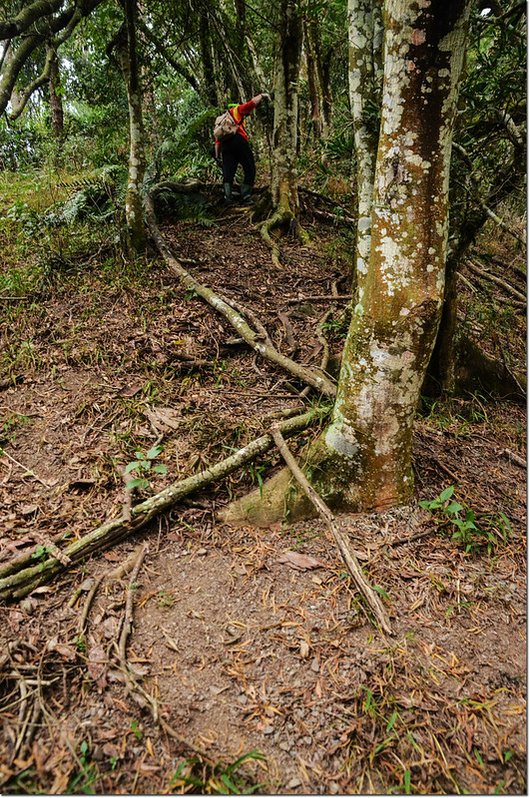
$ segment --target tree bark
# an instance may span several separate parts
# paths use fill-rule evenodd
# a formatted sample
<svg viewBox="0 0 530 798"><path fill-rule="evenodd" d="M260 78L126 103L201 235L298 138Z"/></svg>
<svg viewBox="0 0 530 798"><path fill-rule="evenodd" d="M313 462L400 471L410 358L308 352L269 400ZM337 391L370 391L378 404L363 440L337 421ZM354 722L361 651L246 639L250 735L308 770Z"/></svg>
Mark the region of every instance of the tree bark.
<svg viewBox="0 0 530 798"><path fill-rule="evenodd" d="M291 229L303 238L303 232L298 225L299 204L296 163L298 136L298 89L302 42L302 21L296 0L281 0L279 27L281 32L276 55L274 73L274 104L273 155L271 181L271 189L273 213L261 228L262 236L272 251L272 259L276 266L280 267L280 256L278 244L272 240L271 233L275 228Z"/></svg>
<svg viewBox="0 0 530 798"><path fill-rule="evenodd" d="M59 58L55 47L52 43L47 45L47 57L50 61L50 70L48 80L52 130L55 141L58 146L62 143L64 136L64 115L61 91L60 81Z"/></svg>
<svg viewBox="0 0 530 798"><path fill-rule="evenodd" d="M321 45L317 21L314 17L308 19L306 15L304 22L304 39L307 67L308 85L311 107L311 120L313 136L318 141L326 139L329 131L329 104L326 100L327 87L325 83L321 54Z"/></svg>
<svg viewBox="0 0 530 798"><path fill-rule="evenodd" d="M354 137L357 215L356 247L354 275L354 287L361 288L368 269L371 245L371 223L374 176L379 134L379 115L376 109L380 108L382 83L381 58L382 40L381 36L382 24L382 7L380 1L366 0L349 0L348 8L349 28L349 88Z"/></svg>
<svg viewBox="0 0 530 798"><path fill-rule="evenodd" d="M129 159L128 182L125 200L125 210L129 244L134 251L139 252L144 250L146 242L146 232L143 211L143 183L145 172L145 143L142 106L142 99L137 54L136 23L137 11L136 0L124 0L126 37L122 36L117 40L117 53L127 92L129 119Z"/></svg>
<svg viewBox="0 0 530 798"><path fill-rule="evenodd" d="M448 227L448 184L452 132L464 53L471 0L456 0L449 5L441 0L385 0L385 58L381 124L371 219L371 243L368 269L359 290L345 347L331 424L309 451L304 472L327 504L341 510L379 510L407 501L413 489L411 458L413 421L425 372L434 343L443 299ZM268 505L267 522L288 510L293 515L307 512L307 504L283 472L263 488L264 503ZM231 520L261 522L254 503L243 500L231 510Z"/></svg>

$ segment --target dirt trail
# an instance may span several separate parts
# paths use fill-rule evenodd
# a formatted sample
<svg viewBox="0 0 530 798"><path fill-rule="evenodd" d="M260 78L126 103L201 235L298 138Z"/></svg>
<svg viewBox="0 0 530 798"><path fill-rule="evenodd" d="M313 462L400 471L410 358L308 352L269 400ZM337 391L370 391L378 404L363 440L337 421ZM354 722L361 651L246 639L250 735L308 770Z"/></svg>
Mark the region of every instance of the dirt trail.
<svg viewBox="0 0 530 798"><path fill-rule="evenodd" d="M2 715L0 777L6 792L81 792L128 794L179 792L192 765L173 775L191 752L153 721L148 703L142 708L128 691L118 651L130 575L114 572L144 544L148 549L133 590L134 623L125 655L139 685L155 699L160 717L191 745L225 765L252 751L262 752L229 775L236 785L263 783L258 791L272 794L525 792L525 633L525 471L508 453L524 456L525 416L521 406L470 398L435 407L417 423L414 454L418 499L431 499L448 486L491 532L490 547L468 553L450 525L436 526L428 512L414 505L379 515L347 515L340 520L391 617L394 636L381 635L370 622L320 521L278 525L267 531L227 528L215 522L216 508L257 483L280 459L274 453L159 519L149 529L17 604L3 607L0 649ZM9 372L22 378L0 390L4 454L0 459L0 562L65 530L81 535L122 509L125 494L121 469L158 442L168 474L149 473L152 491L221 458L262 431L262 419L281 408L303 406L290 379L243 347L227 324L194 296L185 296L161 264L114 277L82 268L62 275L44 301L19 314L4 335L14 343ZM278 348L303 363L318 365L322 349L314 330L330 306L334 311L326 326L334 358L340 353L344 302L330 297L348 292L349 238L308 218L315 245L304 249L285 241L283 270L277 272L246 211L234 210L217 215L212 226L166 221L162 230L197 278L254 310ZM89 588L102 577L82 635L78 626ZM202 772L203 789L215 775Z"/></svg>

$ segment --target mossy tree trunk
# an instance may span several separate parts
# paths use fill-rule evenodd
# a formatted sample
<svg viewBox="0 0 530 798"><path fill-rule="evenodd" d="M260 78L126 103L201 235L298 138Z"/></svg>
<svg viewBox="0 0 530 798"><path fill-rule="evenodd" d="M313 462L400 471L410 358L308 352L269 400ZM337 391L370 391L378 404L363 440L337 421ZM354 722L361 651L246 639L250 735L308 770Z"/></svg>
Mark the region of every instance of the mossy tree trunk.
<svg viewBox="0 0 530 798"><path fill-rule="evenodd" d="M310 4L304 19L304 45L307 67L308 90L311 108L311 123L313 135L316 141L324 140L328 137L330 120L329 89L326 79L322 56L322 46L316 10Z"/></svg>
<svg viewBox="0 0 530 798"><path fill-rule="evenodd" d="M125 82L127 93L129 117L129 161L128 182L125 203L126 219L129 243L133 251L140 252L146 247L146 231L143 210L143 184L145 172L145 140L142 107L142 95L139 75L136 32L137 5L135 0L124 0L125 18L125 36L120 38L117 43L118 56Z"/></svg>
<svg viewBox="0 0 530 798"><path fill-rule="evenodd" d="M294 233L303 241L306 237L298 222L299 208L297 162L298 138L299 78L303 33L302 16L297 0L281 0L278 24L279 35L274 68L274 120L272 142L271 193L273 213L262 226L261 233L272 252L272 261L276 266L280 266L280 254L278 242L272 238L271 233L275 230Z"/></svg>
<svg viewBox="0 0 530 798"><path fill-rule="evenodd" d="M379 143L375 172L368 268L359 288L344 351L338 387L331 423L306 454L305 473L325 501L338 510L380 510L407 501L413 488L411 461L412 427L422 382L435 340L443 300L448 231L448 183L452 134L471 0L421 0L385 0L385 56ZM284 471L265 486L262 501L249 496L227 514L228 520L269 521L288 510L294 517L308 508Z"/></svg>

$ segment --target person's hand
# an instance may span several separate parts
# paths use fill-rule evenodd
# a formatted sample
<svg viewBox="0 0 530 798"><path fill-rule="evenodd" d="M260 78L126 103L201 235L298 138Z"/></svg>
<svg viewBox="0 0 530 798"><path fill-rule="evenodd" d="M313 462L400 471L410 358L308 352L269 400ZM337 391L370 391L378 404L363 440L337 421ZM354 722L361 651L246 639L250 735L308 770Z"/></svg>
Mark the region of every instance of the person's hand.
<svg viewBox="0 0 530 798"><path fill-rule="evenodd" d="M261 93L261 96L262 100L266 100L270 101L271 98L269 94L267 93Z"/></svg>
<svg viewBox="0 0 530 798"><path fill-rule="evenodd" d="M223 164L222 158L220 155L216 157L215 158L216 163L221 169Z"/></svg>

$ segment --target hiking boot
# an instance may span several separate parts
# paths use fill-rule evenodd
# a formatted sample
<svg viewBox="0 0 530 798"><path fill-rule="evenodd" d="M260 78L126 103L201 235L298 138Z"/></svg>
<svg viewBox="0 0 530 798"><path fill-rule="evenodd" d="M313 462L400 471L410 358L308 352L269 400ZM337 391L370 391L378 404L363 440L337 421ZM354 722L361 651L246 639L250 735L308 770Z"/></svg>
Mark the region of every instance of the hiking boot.
<svg viewBox="0 0 530 798"><path fill-rule="evenodd" d="M240 197L241 197L240 201L243 203L250 203L251 201L252 190L252 186L248 184L242 183L240 189Z"/></svg>
<svg viewBox="0 0 530 798"><path fill-rule="evenodd" d="M225 204L231 203L233 200L233 196L232 187L231 183L224 183L223 188Z"/></svg>

